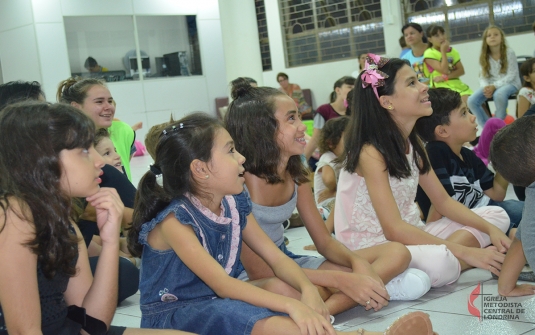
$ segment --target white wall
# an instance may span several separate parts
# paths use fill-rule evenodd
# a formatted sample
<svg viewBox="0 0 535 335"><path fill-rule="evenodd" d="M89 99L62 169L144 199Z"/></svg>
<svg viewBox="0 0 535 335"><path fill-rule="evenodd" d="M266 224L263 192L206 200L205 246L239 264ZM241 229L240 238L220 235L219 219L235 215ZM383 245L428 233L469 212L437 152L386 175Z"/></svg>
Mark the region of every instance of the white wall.
<svg viewBox="0 0 535 335"><path fill-rule="evenodd" d="M63 16L160 15L196 15L201 49L203 76L187 78L170 78L146 80L142 82L109 83L110 90L118 102L117 116L130 123L144 120L145 126L138 134L138 138L142 138L150 126L167 120L171 112L177 117L193 110L215 112L214 98L227 95L226 67L218 0L177 1L173 0L116 0L111 2L104 0L0 0L0 63L3 82L20 79L41 81L49 102L54 100L57 83L70 75L69 60L63 20ZM262 73L264 85L278 87L275 76L280 71L288 73L292 81L312 90L315 107L327 102L335 80L344 75L349 75L359 67L356 59L290 68L286 68L280 19L277 0L265 0L273 70ZM389 8L390 17L385 17L385 43L388 56L395 56L399 53L398 39L401 35L402 17L397 0L383 0L382 9ZM466 73L463 80L473 88L478 88L478 60L480 40L453 45L460 51ZM531 32L508 37L508 42L518 55L531 55L535 49ZM243 30L256 28L243 25ZM259 62L255 58L251 63Z"/></svg>
<svg viewBox="0 0 535 335"><path fill-rule="evenodd" d="M147 131L151 126L168 120L171 113L177 118L194 111L205 111L215 115L215 97L227 96L227 84L218 4L218 0L177 1L173 0L116 0L112 1L100 0L0 0L0 63L3 82L15 80L36 80L41 82L48 101L54 101L57 86L60 81L70 76L70 62L76 62L82 65L88 55L80 53L76 59L70 61L63 17L88 16L104 18L111 16L121 15L132 21L131 17L164 16L160 26L167 26L170 22L163 22L165 17L179 15L196 15L203 70L203 76L150 79L139 81L110 83L108 86L118 105L116 116L130 124L140 121L144 121L144 128L137 133L138 139L143 139ZM116 58L102 54L102 60L93 55L98 61L111 70L118 65ZM110 38L105 44L111 48L120 40ZM154 53L166 53L165 45L161 45L159 50L154 49ZM146 24L141 17L140 27L148 34L151 30L145 30ZM171 46L174 50L183 47L178 44ZM99 31L103 30L99 27L95 27Z"/></svg>
<svg viewBox="0 0 535 335"><path fill-rule="evenodd" d="M358 70L358 58L353 59L291 68L286 67L283 35L277 2L265 0L265 4L272 64L272 71L263 72L264 85L275 87L279 86L276 80L276 74L281 71L288 74L291 82L295 82L303 88L310 88L312 91L314 107L327 103L335 81L345 75L350 75L354 71ZM401 10L398 0L382 0L381 5L384 17L386 56L391 57L398 57L400 50L398 40L401 35L401 28L403 24ZM473 89L479 88L479 82L478 78L479 66L478 60L482 41L471 41L452 45L460 52L463 65L466 73L461 79ZM535 39L531 31L527 33L507 37L507 42L517 55L532 55L535 48ZM509 107L509 113L515 110L515 105L512 101ZM390 14L385 16L385 12Z"/></svg>

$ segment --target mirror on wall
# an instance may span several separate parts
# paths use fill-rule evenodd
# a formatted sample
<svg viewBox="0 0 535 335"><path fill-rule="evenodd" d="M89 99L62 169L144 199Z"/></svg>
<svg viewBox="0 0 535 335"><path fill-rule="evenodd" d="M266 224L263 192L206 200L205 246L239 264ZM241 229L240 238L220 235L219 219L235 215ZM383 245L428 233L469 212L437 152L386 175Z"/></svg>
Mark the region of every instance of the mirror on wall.
<svg viewBox="0 0 535 335"><path fill-rule="evenodd" d="M131 80L148 79L170 77L202 75L202 68L196 21L196 16L175 15L173 16L136 16L137 33L140 50L136 50L136 42L134 28L134 18L130 16L96 16L64 17L65 28L71 73L74 77L101 78L109 82Z"/></svg>

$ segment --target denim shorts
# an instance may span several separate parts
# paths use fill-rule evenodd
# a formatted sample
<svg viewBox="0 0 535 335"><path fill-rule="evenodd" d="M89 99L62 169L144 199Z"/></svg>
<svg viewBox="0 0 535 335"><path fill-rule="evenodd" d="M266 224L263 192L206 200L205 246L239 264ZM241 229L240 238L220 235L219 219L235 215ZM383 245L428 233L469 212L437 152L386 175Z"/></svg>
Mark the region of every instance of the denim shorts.
<svg viewBox="0 0 535 335"><path fill-rule="evenodd" d="M270 311L269 309L255 306L242 301L230 299L223 299L216 297L205 297L189 301L177 301L166 303L164 309L161 302L141 306L142 315L141 328L168 329L173 329L191 332L201 334L217 334L226 335L243 334L247 335L250 334L256 322L267 317L278 316L287 316L287 314Z"/></svg>

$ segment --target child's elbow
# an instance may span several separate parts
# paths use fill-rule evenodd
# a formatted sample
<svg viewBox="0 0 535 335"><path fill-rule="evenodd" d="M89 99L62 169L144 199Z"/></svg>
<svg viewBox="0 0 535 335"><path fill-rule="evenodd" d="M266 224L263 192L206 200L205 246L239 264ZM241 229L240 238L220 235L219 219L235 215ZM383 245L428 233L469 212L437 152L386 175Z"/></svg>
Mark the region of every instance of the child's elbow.
<svg viewBox="0 0 535 335"><path fill-rule="evenodd" d="M388 227L383 226L383 233L386 239L390 241L398 241L398 235L397 230L393 227L386 226Z"/></svg>

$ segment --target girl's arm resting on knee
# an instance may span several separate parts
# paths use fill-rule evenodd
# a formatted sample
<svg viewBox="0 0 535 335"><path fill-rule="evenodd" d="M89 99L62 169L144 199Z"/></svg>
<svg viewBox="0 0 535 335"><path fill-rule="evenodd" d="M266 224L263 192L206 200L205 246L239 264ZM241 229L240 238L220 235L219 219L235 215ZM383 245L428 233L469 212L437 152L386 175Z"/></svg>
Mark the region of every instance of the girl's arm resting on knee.
<svg viewBox="0 0 535 335"><path fill-rule="evenodd" d="M329 315L328 310L320 296L316 288L297 264L297 263L284 254L271 240L260 227L254 218L253 214L249 214L246 227L243 231L243 240L252 250L266 262L273 271L276 277L282 280L301 293L302 297L301 301L319 313L327 317Z"/></svg>
<svg viewBox="0 0 535 335"><path fill-rule="evenodd" d="M373 270L368 262L351 251L340 242L332 237L328 230L317 209L315 203L311 189L307 184L301 184L298 188L297 208L307 230L316 246L319 253L332 263L350 268L354 272L368 275L382 283L378 275Z"/></svg>
<svg viewBox="0 0 535 335"><path fill-rule="evenodd" d="M515 238L512 243L506 255L498 281L498 293L503 296L516 296L531 295L535 294L535 286L527 284L517 285L517 281L522 269L526 263L526 259L524 253L521 241Z"/></svg>
<svg viewBox="0 0 535 335"><path fill-rule="evenodd" d="M496 173L494 177L493 183L493 187L484 191L485 194L490 198L495 201L504 201L506 194L508 186L508 182L498 173Z"/></svg>
<svg viewBox="0 0 535 335"><path fill-rule="evenodd" d="M347 266L347 272L327 270L319 270L301 269L312 283L319 286L338 289L358 303L363 304L372 296L379 303L383 306L387 305L388 296L381 281L364 274L365 270L354 274ZM275 274L269 265L256 253L248 246L247 240L244 229L244 242L242 245L242 252L241 259L250 280L273 277ZM330 217L334 216L332 211ZM275 246L271 240L268 241ZM370 267L370 271L375 273ZM279 278L284 279L278 275Z"/></svg>
<svg viewBox="0 0 535 335"><path fill-rule="evenodd" d="M370 198L385 236L387 240L399 242L406 245L433 244L445 244L444 240L437 238L406 222L402 218L390 186L388 172L382 156L373 146L369 145L364 147L360 155L358 167L356 173L364 177ZM442 185L438 186L443 189Z"/></svg>
<svg viewBox="0 0 535 335"><path fill-rule="evenodd" d="M531 106L531 104L524 96L520 96L518 97L517 112L517 117L522 117Z"/></svg>
<svg viewBox="0 0 535 335"><path fill-rule="evenodd" d="M11 208L7 212L7 221L4 221L4 212L0 210L0 229L4 229L0 233L0 289L0 302L9 334L41 334L41 313L37 277L37 256L24 244L35 237L35 232L33 224L20 218L13 211L13 207L17 212L21 212L14 199L10 204Z"/></svg>
<svg viewBox="0 0 535 335"><path fill-rule="evenodd" d="M361 153L357 172L364 177L369 193L369 195L386 238L391 241L396 241L406 245L419 245L423 244L446 245L456 257L464 260L470 265L486 269L491 265L495 268L495 272L499 273L499 269L504 256L497 251L475 248L470 248L445 240L436 237L402 220L398 207L389 184L388 173L382 156L373 146L366 146ZM435 175L436 183L432 185L436 189L441 190L447 199L443 201L455 200L450 198L438 180ZM433 200L431 193L424 186L424 190L431 200ZM470 211L459 203L458 204L466 210ZM437 209L442 213L441 207Z"/></svg>
<svg viewBox="0 0 535 335"><path fill-rule="evenodd" d="M201 245L191 226L181 224L171 213L160 223L161 229L152 231L158 234L155 238L162 240L172 248L185 265L212 289L218 297L243 301L259 307L267 308L273 311L287 313L302 330L312 327L317 329L318 327L329 330L329 334L334 335L334 331L325 317L321 316L310 308L297 300L273 293L262 289L250 284L229 276L222 267Z"/></svg>
<svg viewBox="0 0 535 335"><path fill-rule="evenodd" d="M77 265L78 274L70 278L65 297L67 304L84 307L89 315L102 321L109 327L114 315L117 304L118 284L119 240L119 231L122 218L123 205L115 189L107 188L102 188L96 193L86 199L95 207L97 216L97 223L102 241L102 248L97 265L94 278L91 272L86 248L82 238L79 243L79 255ZM75 227L77 234L81 239L80 231Z"/></svg>
<svg viewBox="0 0 535 335"><path fill-rule="evenodd" d="M498 248L498 251L505 252L511 244L511 240L498 228L482 218L471 210L466 207L449 196L445 190L441 185L433 170L430 170L427 174L421 175L418 182L428 196L438 212L444 215L450 219L463 225L472 227L490 236L491 243Z"/></svg>

